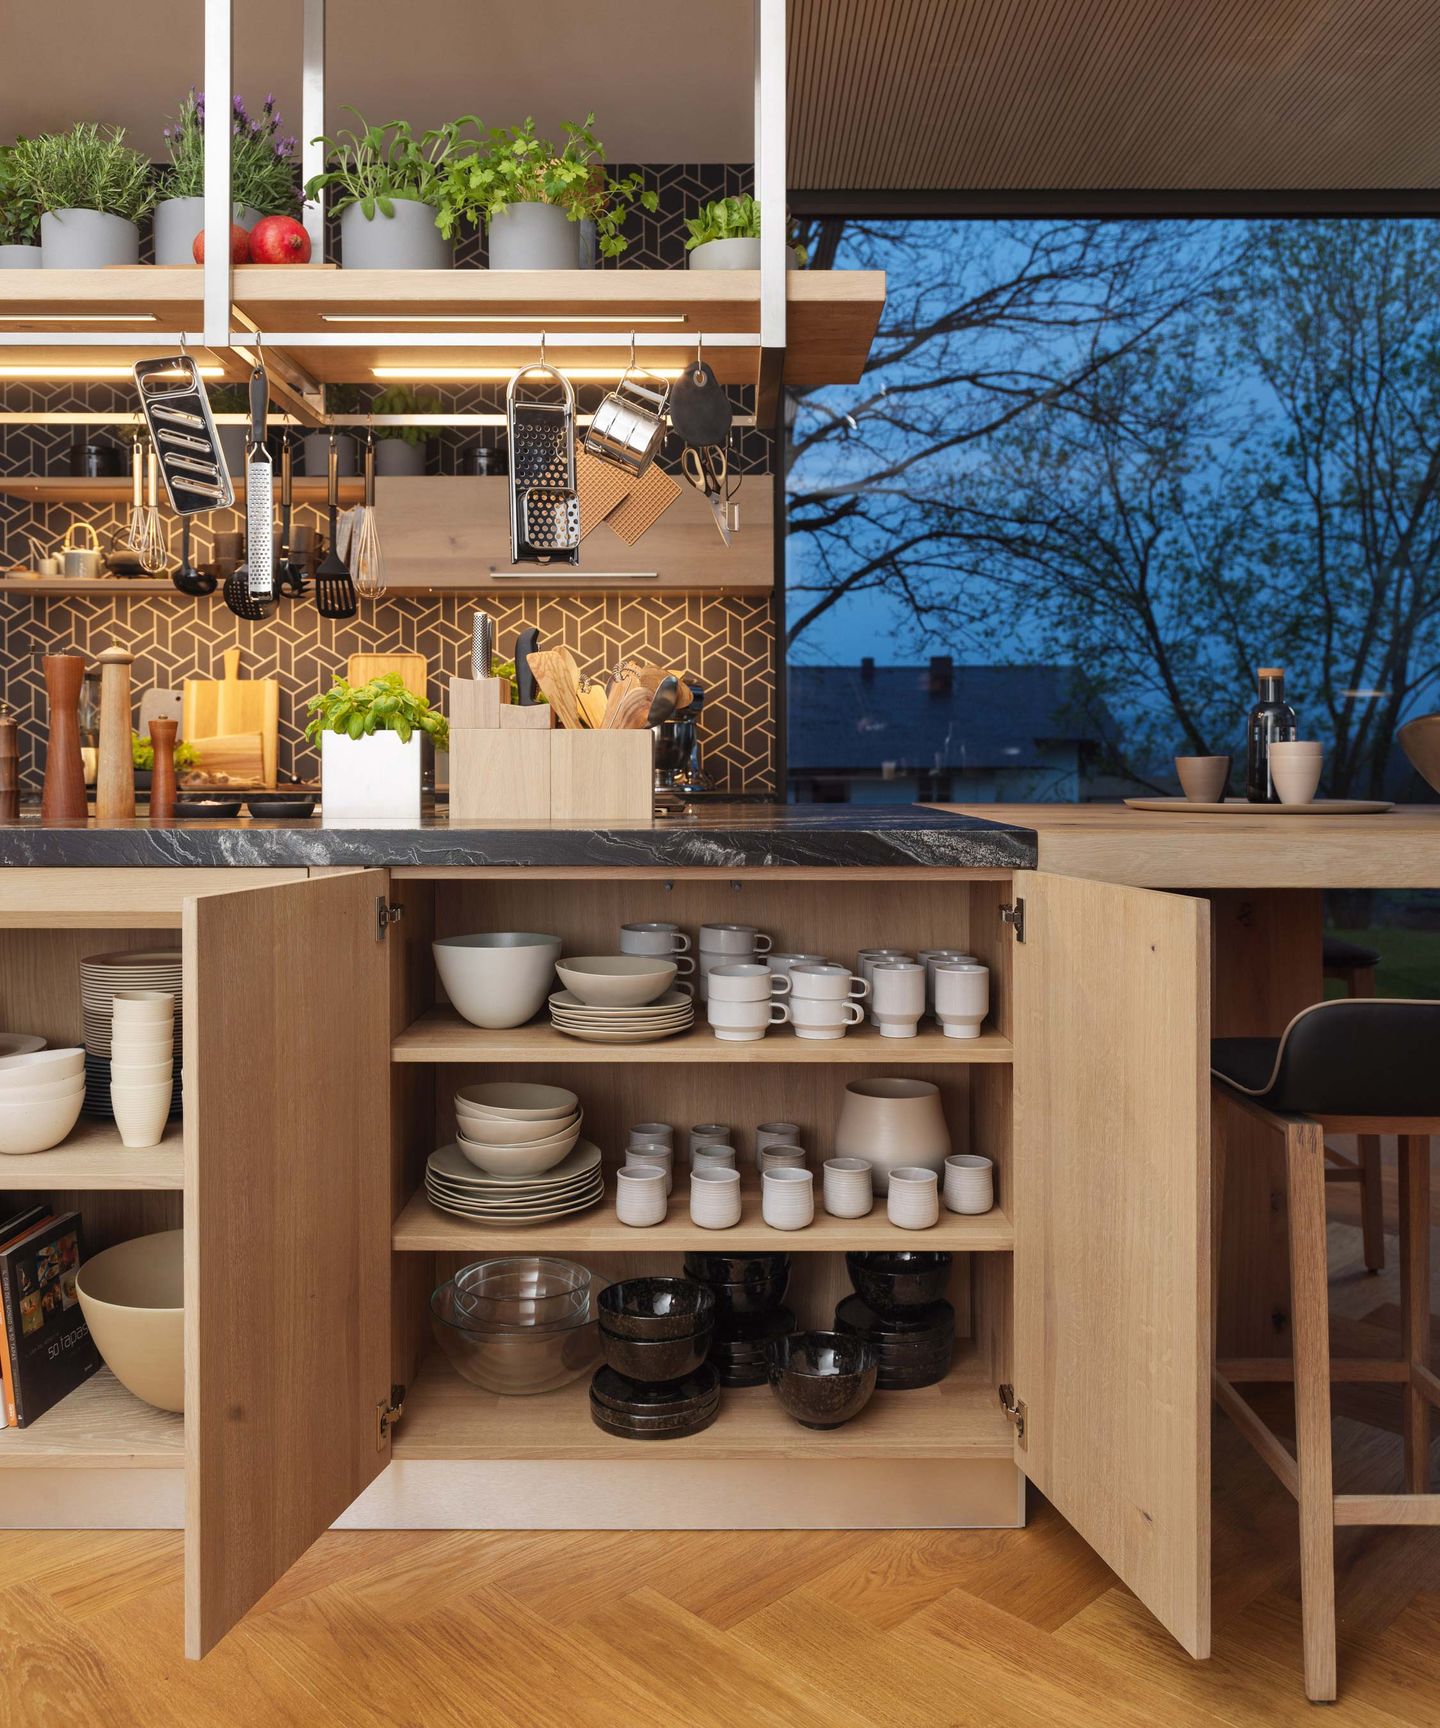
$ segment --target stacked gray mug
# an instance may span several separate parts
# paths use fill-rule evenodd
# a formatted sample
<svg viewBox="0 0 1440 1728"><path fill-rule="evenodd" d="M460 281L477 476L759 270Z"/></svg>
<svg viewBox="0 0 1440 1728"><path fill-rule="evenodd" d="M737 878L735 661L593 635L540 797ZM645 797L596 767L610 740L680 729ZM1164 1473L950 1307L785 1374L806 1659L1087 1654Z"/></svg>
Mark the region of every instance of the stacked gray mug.
<svg viewBox="0 0 1440 1728"><path fill-rule="evenodd" d="M760 960L769 953L773 945L769 935L747 924L715 923L702 925L699 934L699 967L697 979L697 993L701 1001L709 1001L708 973L716 967L733 965Z"/></svg>

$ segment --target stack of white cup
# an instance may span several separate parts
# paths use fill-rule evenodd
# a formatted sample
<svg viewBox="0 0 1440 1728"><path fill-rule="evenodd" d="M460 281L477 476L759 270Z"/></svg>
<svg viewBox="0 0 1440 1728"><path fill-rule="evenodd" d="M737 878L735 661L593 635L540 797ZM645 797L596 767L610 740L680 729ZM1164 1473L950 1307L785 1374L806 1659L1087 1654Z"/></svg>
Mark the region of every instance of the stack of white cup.
<svg viewBox="0 0 1440 1728"><path fill-rule="evenodd" d="M626 923L620 931L620 953L628 955L641 955L673 960L679 977L687 977L695 972L695 958L690 954L691 938L674 923L661 921Z"/></svg>
<svg viewBox="0 0 1440 1728"><path fill-rule="evenodd" d="M887 1214L890 1222L902 1228L921 1229L936 1225L939 1217L939 1193L937 1172L923 1167L903 1167L890 1171L887 1195Z"/></svg>
<svg viewBox="0 0 1440 1728"><path fill-rule="evenodd" d="M759 1124L754 1131L754 1159L757 1172L762 1168L762 1159L765 1149L774 1146L799 1147L801 1140L801 1130L798 1124L787 1122L768 1122Z"/></svg>
<svg viewBox="0 0 1440 1728"><path fill-rule="evenodd" d="M709 997L708 975L714 968L762 959L772 949L772 937L750 925L725 923L702 924L699 934L699 970L696 982L699 999L707 1002Z"/></svg>
<svg viewBox="0 0 1440 1728"><path fill-rule="evenodd" d="M762 962L752 961L712 966L707 975L707 1016L715 1037L728 1041L753 1041L763 1038L770 1026L783 1023L790 1017L786 1004L775 999L790 992L790 980L779 974L772 974Z"/></svg>
<svg viewBox="0 0 1440 1728"><path fill-rule="evenodd" d="M915 1038L926 1006L926 967L916 960L892 960L873 961L870 974L872 995L870 1015L882 1036L894 1038Z"/></svg>
<svg viewBox="0 0 1440 1728"><path fill-rule="evenodd" d="M971 1039L980 1037L982 1024L989 1010L989 969L978 962L939 962L934 969L935 1012L946 1037Z"/></svg>
<svg viewBox="0 0 1440 1728"><path fill-rule="evenodd" d="M762 1175L767 1170L786 1168L808 1169L806 1152L802 1146L795 1144L771 1144L761 1152L760 1167Z"/></svg>
<svg viewBox="0 0 1440 1728"><path fill-rule="evenodd" d="M937 967L942 964L979 964L977 956L968 952L952 949L928 949L920 951L916 957L927 969L927 1012L935 1016L935 976Z"/></svg>
<svg viewBox="0 0 1440 1728"><path fill-rule="evenodd" d="M153 1147L161 1141L170 1109L174 1087L173 1052L175 997L165 991L120 991L113 998L110 1087L113 1113L124 1147L135 1149Z"/></svg>
<svg viewBox="0 0 1440 1728"><path fill-rule="evenodd" d="M692 1160L699 1147L719 1145L733 1145L734 1138L732 1129L729 1125L718 1123L701 1123L690 1126L687 1137L687 1149L688 1155Z"/></svg>
<svg viewBox="0 0 1440 1728"><path fill-rule="evenodd" d="M692 1153L691 1162L692 1172L701 1169L737 1169L735 1148L727 1142L698 1146Z"/></svg>
<svg viewBox="0 0 1440 1728"><path fill-rule="evenodd" d="M627 1158L627 1165L616 1173L616 1214L621 1223L634 1227L648 1227L661 1223L665 1219L668 1205L667 1174L663 1167L654 1164L630 1163Z"/></svg>
<svg viewBox="0 0 1440 1728"><path fill-rule="evenodd" d="M657 1166L665 1173L665 1190L667 1195L673 1190L673 1150L658 1142L633 1144L627 1147L625 1154L625 1167Z"/></svg>
<svg viewBox="0 0 1440 1728"><path fill-rule="evenodd" d="M858 1024L865 1016L858 1000L867 993L867 985L839 963L794 963L790 969L790 1015L797 1037L814 1040L832 1040L842 1038L850 1026Z"/></svg>
<svg viewBox="0 0 1440 1728"><path fill-rule="evenodd" d="M772 951L765 955L765 962L772 972L788 977L792 967L797 964L828 964L828 957L820 953L797 952L776 952Z"/></svg>
<svg viewBox="0 0 1440 1728"><path fill-rule="evenodd" d="M766 1224L776 1229L795 1230L808 1226L814 1218L813 1176L809 1170L786 1167L762 1172L762 1214Z"/></svg>

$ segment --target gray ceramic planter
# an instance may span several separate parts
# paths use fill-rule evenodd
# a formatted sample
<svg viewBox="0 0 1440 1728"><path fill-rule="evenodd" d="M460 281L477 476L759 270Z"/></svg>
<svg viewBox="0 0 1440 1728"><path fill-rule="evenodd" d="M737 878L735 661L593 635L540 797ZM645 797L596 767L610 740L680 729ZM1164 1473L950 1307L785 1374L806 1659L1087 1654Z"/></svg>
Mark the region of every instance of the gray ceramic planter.
<svg viewBox="0 0 1440 1728"><path fill-rule="evenodd" d="M574 270L580 267L579 224L571 222L560 207L536 203L509 205L492 216L489 225L489 267L493 270Z"/></svg>
<svg viewBox="0 0 1440 1728"><path fill-rule="evenodd" d="M453 262L452 247L435 226L435 209L412 200L396 199L393 205L393 216L386 217L378 208L373 218L367 217L359 204L348 205L340 215L340 262L344 269L451 269Z"/></svg>
<svg viewBox="0 0 1440 1728"><path fill-rule="evenodd" d="M760 266L760 242L758 238L720 239L703 243L691 250L688 256L688 268L695 270L758 270Z"/></svg>
<svg viewBox="0 0 1440 1728"><path fill-rule="evenodd" d="M36 269L42 266L42 250L38 244L0 244L0 269Z"/></svg>
<svg viewBox="0 0 1440 1728"><path fill-rule="evenodd" d="M204 198L197 196L163 200L155 206L153 221L155 264L160 265L188 265L194 263L193 249L195 238L204 225ZM256 210L236 204L233 208L233 219L249 231L261 218Z"/></svg>
<svg viewBox="0 0 1440 1728"><path fill-rule="evenodd" d="M328 472L329 433L325 432L305 434L301 439L305 476L324 480ZM353 477L356 472L357 447L355 437L340 432L336 437L338 477Z"/></svg>
<svg viewBox="0 0 1440 1728"><path fill-rule="evenodd" d="M96 268L137 264L139 260L139 232L136 224L118 216L94 210L66 210L44 213L41 217L42 266L46 268Z"/></svg>
<svg viewBox="0 0 1440 1728"><path fill-rule="evenodd" d="M375 470L377 475L414 477L424 475L426 467L426 444L409 442L398 438L382 438L377 434L375 452Z"/></svg>

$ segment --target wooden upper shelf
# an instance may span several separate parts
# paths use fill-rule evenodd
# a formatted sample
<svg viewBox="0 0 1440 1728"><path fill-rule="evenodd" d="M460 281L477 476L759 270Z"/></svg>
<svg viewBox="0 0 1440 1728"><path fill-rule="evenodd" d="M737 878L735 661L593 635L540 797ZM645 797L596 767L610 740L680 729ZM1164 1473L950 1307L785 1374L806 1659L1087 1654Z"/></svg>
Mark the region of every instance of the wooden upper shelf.
<svg viewBox="0 0 1440 1728"><path fill-rule="evenodd" d="M457 332L546 331L550 360L562 367L613 367L624 362L625 349L587 347L566 339L565 329L582 330L588 319L619 333L633 317L637 333L674 335L674 344L641 350L644 364L674 367L693 357L698 333L736 332L756 335L756 346L711 350L717 374L728 384L755 384L759 373L760 280L758 271L616 270L539 272L443 271L348 271L326 266L237 266L233 273L235 307L314 377L325 382L368 381L375 366L446 369L457 367L511 369L537 357L533 349L409 346L403 340L349 347L307 345L306 335L362 331L366 320L392 335L411 326L428 337ZM201 268L184 266L0 272L0 329L34 333L36 345L0 351L12 364L83 366L129 364L127 348L45 346L46 334L90 329L157 336L201 327ZM855 382L861 375L886 297L883 271L788 271L785 383L799 387ZM234 356L215 356L234 373Z"/></svg>

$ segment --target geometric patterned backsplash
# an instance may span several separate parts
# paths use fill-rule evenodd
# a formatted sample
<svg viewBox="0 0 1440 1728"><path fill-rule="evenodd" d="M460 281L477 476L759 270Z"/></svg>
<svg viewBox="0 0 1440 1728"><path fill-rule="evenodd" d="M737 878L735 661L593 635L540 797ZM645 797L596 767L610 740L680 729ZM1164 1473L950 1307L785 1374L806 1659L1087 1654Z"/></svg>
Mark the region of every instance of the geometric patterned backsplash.
<svg viewBox="0 0 1440 1728"><path fill-rule="evenodd" d="M405 650L424 652L431 665L430 701L444 707L449 673L468 670L471 614L478 604L497 617L498 645L507 652L520 627L536 625L546 646L568 646L584 668L594 669L636 652L681 667L706 686L701 748L712 780L733 793L765 793L774 787L774 636L770 601L765 597L580 595L516 599L410 595L362 603L361 617L346 622L322 619L310 600L281 599L267 621L254 626L233 616L218 597L148 594L127 598L113 589L92 597L50 597L0 589L0 691L20 718L22 785L26 799L38 798L43 771L44 693L39 656L69 650L93 657L112 641L131 649L134 696L151 687L178 688L185 677L219 676L223 650L240 647L242 677L276 677L280 686L279 768L301 779L318 778L318 756L303 738L306 699L325 688L351 652ZM627 224L632 243L623 262L652 267L683 267L683 218L699 200L749 190L748 165L648 165L643 172L662 200L658 213L633 212ZM89 520L104 541L128 516L128 506L40 505L0 494L0 565L30 562L28 536L53 547L73 520ZM0 474L65 474L69 447L85 435L80 425L0 424ZM0 406L11 411L130 412L134 393L107 385L13 384L0 393ZM476 439L476 429L451 428L428 443L427 473L460 473L462 449ZM450 390L419 385L452 412L503 412L503 387ZM742 472L763 473L771 468L770 438L752 429L735 433L731 457ZM208 561L214 532L243 528L239 512L214 513L193 520L194 562ZM472 237L456 254L463 265L483 263L483 249ZM297 504L295 523L323 528L321 511ZM582 412L602 392L581 387Z"/></svg>

